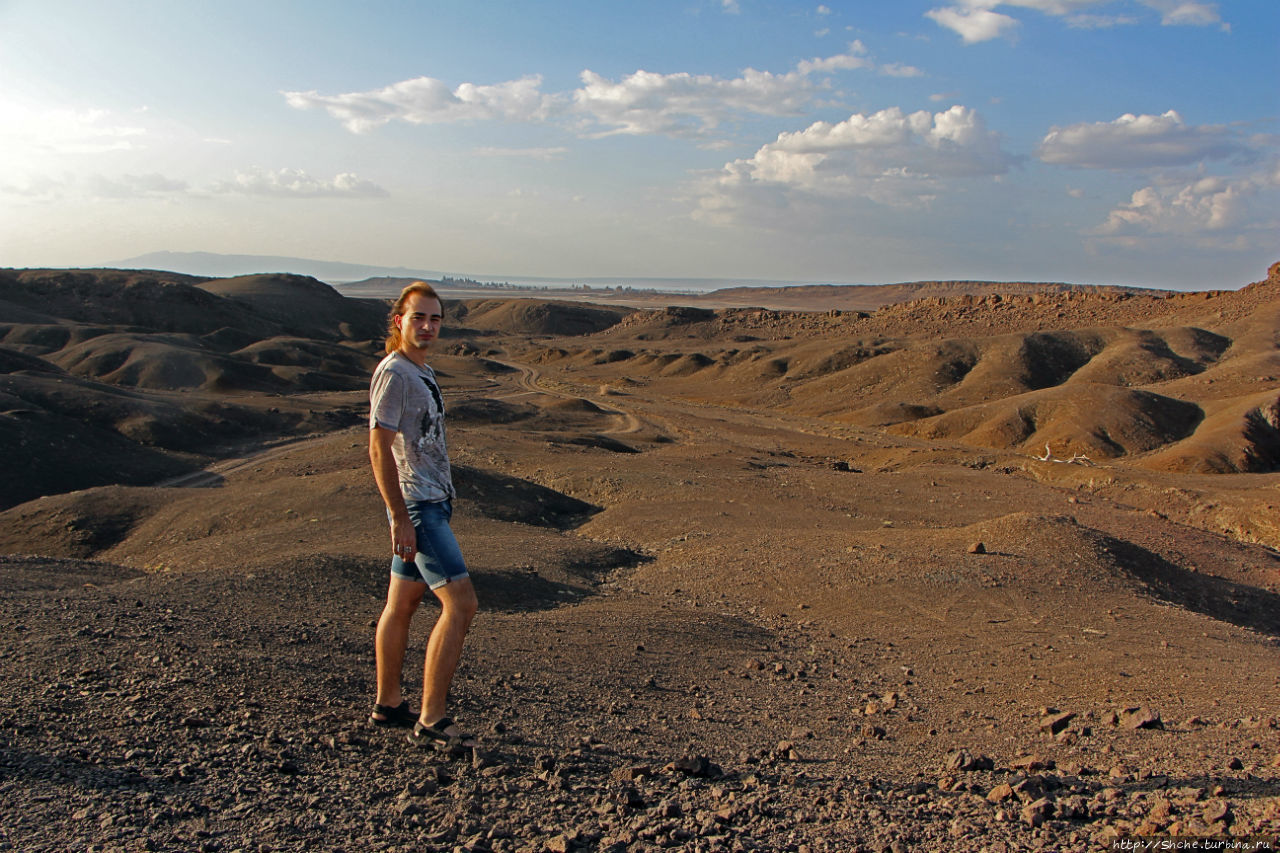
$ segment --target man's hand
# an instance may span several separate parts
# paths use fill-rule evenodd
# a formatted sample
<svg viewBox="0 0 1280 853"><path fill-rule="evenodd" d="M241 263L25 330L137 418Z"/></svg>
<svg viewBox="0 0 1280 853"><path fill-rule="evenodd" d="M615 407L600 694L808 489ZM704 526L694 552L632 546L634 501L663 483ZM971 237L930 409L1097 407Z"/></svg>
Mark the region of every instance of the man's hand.
<svg viewBox="0 0 1280 853"><path fill-rule="evenodd" d="M416 531L406 513L403 517L394 517L391 526L391 535L394 555L400 557L405 563L412 563L416 550Z"/></svg>

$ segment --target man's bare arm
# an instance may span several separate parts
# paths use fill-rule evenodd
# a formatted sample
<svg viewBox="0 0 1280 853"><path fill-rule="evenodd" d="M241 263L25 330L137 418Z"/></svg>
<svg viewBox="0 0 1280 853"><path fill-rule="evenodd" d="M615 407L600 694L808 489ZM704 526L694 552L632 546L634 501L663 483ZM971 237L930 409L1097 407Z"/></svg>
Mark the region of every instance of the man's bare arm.
<svg viewBox="0 0 1280 853"><path fill-rule="evenodd" d="M407 562L412 562L416 547L416 532L409 517L403 493L400 487L398 471L392 451L392 444L396 435L396 431L377 426L370 429L369 453L375 479L379 491L391 515L391 536L393 544L393 552Z"/></svg>

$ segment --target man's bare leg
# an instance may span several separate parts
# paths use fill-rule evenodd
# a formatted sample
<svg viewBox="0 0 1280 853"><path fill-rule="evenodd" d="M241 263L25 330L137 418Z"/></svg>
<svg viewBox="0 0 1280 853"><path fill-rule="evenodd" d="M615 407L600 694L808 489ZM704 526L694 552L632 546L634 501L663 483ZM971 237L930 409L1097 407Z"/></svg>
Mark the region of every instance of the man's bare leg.
<svg viewBox="0 0 1280 853"><path fill-rule="evenodd" d="M424 669L424 692L420 721L425 726L432 725L446 715L446 704L448 692L460 658L464 640L478 606L476 595L470 578L462 578L433 590L442 605L442 611L431 633L427 644Z"/></svg>
<svg viewBox="0 0 1280 853"><path fill-rule="evenodd" d="M408 580L393 574L390 579L386 604L378 622L375 639L377 686L377 704L395 708L404 700L401 693L401 674L411 620L423 597L427 588L425 583Z"/></svg>

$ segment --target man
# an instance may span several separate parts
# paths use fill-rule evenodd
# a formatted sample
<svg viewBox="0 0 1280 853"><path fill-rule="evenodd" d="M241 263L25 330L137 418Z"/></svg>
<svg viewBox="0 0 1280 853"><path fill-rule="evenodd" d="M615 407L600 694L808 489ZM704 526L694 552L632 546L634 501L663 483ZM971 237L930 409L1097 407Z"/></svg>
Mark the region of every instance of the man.
<svg viewBox="0 0 1280 853"><path fill-rule="evenodd" d="M387 600L376 631L377 696L369 721L382 726L413 726L409 742L448 751L474 745L474 739L446 716L446 699L467 632L478 607L475 592L459 547L449 525L454 495L445 437L443 401L435 375L426 362L427 352L440 333L443 307L434 289L423 281L406 286L392 308L384 358L374 372L371 384L370 457L377 486L385 503L390 522L393 553ZM426 646L422 706L416 714L401 694L401 674L410 622L428 588L439 600L442 610Z"/></svg>

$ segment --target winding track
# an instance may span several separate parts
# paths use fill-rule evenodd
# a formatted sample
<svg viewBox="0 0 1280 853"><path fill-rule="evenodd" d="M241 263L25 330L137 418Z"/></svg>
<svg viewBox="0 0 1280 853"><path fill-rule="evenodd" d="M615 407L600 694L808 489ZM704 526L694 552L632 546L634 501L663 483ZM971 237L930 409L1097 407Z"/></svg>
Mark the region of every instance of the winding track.
<svg viewBox="0 0 1280 853"><path fill-rule="evenodd" d="M285 440L267 447L260 448L246 455L219 461L201 470L191 472L167 479L154 484L158 488L198 488L213 487L219 485L225 475L254 463L258 463L292 451L303 445L316 442L328 438L330 434L320 434Z"/></svg>
<svg viewBox="0 0 1280 853"><path fill-rule="evenodd" d="M610 403L603 402L599 396L576 390L563 381L553 384L544 384L541 371L532 366L517 362L493 360L497 363L518 371L517 385L524 390L498 396L505 397L518 396L527 393L537 393L565 399L586 400L598 406L610 414L621 417L622 425L602 432L608 435L624 435L638 433L646 424L633 413Z"/></svg>

